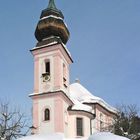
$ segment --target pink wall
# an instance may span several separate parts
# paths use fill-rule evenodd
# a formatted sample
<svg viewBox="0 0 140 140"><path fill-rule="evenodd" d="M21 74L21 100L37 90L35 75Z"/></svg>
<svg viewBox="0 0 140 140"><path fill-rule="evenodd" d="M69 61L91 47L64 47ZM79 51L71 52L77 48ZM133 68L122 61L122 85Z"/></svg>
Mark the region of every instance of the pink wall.
<svg viewBox="0 0 140 140"><path fill-rule="evenodd" d="M110 121L110 117L111 118L113 119L115 116L115 114L111 112L110 112L104 108L97 104L95 105L96 111L96 120L97 120L96 124L97 130L101 131L100 130L100 114L102 113L104 116L104 120L103 121L105 122L103 122L105 126L103 127L107 128L110 124L114 123Z"/></svg>
<svg viewBox="0 0 140 140"><path fill-rule="evenodd" d="M34 61L34 92L37 93L39 92L39 58L36 58L35 56Z"/></svg>
<svg viewBox="0 0 140 140"><path fill-rule="evenodd" d="M54 90L60 89L62 85L62 76L63 78L62 73L62 69L61 60L59 55L55 55L54 58Z"/></svg>
<svg viewBox="0 0 140 140"><path fill-rule="evenodd" d="M36 131L35 133L38 132L39 120L39 113L38 109L39 111L38 104L38 99L33 99L33 126L38 129Z"/></svg>
<svg viewBox="0 0 140 140"><path fill-rule="evenodd" d="M54 111L55 115L54 116L55 132L64 132L64 125L63 110L63 100L62 102L61 98L57 97L54 102L55 103L54 107L55 105Z"/></svg>
<svg viewBox="0 0 140 140"><path fill-rule="evenodd" d="M53 45L53 47L51 46L46 47L42 48L44 47L40 48L42 49L32 50L32 54L35 56L39 54L42 54L47 52L51 52L57 50L61 51L62 53L62 54L69 64L73 63L72 62L70 58L72 58L68 55L67 54L66 52L68 51L65 51L64 47L61 47L64 45L60 44L55 44L57 45Z"/></svg>
<svg viewBox="0 0 140 140"><path fill-rule="evenodd" d="M52 111L53 113L54 111L54 119L53 117L51 121L54 121L54 132L64 132L64 110L65 102L69 104L73 104L72 103L62 92L57 92L49 94L43 95L44 96L36 95L43 91L42 88L42 83L40 82L40 78L42 73L41 68L42 70L42 62L40 62L44 59L45 61L48 57L48 55L51 59L53 66L51 70L51 74L52 74L51 78L53 78L51 87L52 86L50 91L52 92L55 91L62 89L63 89L64 84L63 83L63 64L65 61L66 69L65 73L67 76L67 81L69 84L69 69L66 68L70 66L68 65L72 63L71 57L67 54L67 52L62 44L57 44L59 45L55 45L33 50L32 49L32 53L34 57L34 94L37 96L32 97L33 101L33 124L37 129L38 127L37 132L42 131L42 129L46 128L45 124L43 127L39 124L43 122L42 118L40 123L40 119L42 117L40 117L42 112L39 111L40 107L42 107L42 104L45 104L41 99L42 98L46 100L46 103L48 100L46 99L53 98L54 102L54 106L52 102L50 103L52 103L50 107ZM46 86L45 89L47 89ZM38 105L40 105L41 103L41 106Z"/></svg>

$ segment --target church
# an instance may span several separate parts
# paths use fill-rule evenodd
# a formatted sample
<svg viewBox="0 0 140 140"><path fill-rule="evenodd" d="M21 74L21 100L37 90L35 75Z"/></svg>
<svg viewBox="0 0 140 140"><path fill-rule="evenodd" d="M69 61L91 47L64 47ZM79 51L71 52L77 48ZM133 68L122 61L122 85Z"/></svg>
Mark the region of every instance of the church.
<svg viewBox="0 0 140 140"><path fill-rule="evenodd" d="M74 62L69 51L66 46L67 42L69 39L70 33L64 19L63 13L56 7L54 0L49 0L48 8L42 10L41 15L36 28L35 32L35 36L37 40L37 43L35 47L30 50L34 58L34 86L33 93L29 95L33 102L33 127L32 134L49 134L58 132L63 133L66 138L74 138L87 137L96 132L107 130L112 123L113 119L116 115L116 109L107 103L102 99L90 93L84 86L83 87L77 79L74 83L70 83L69 71L70 65Z"/></svg>

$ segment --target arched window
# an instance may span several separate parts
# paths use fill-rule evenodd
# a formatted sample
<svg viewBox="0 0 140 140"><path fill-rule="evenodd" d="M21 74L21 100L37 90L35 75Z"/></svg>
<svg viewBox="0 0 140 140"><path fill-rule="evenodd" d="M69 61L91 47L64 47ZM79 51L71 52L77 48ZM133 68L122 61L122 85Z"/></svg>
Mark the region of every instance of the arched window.
<svg viewBox="0 0 140 140"><path fill-rule="evenodd" d="M46 121L50 120L50 111L47 107L47 109L45 109L44 114L44 121Z"/></svg>

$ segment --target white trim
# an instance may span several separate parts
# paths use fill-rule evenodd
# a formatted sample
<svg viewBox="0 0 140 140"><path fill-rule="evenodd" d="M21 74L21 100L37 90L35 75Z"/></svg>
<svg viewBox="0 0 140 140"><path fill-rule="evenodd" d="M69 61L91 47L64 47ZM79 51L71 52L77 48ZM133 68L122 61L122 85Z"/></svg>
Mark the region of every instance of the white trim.
<svg viewBox="0 0 140 140"><path fill-rule="evenodd" d="M59 19L63 21L65 20L63 18L52 15L48 15L50 16L43 17L39 20L42 20L47 19L51 17L57 19ZM67 27L68 27L66 23L64 21L64 25Z"/></svg>
<svg viewBox="0 0 140 140"><path fill-rule="evenodd" d="M52 15L48 15L50 16L42 17L40 20L46 19L51 17L54 18L62 20L64 20L60 17L59 17Z"/></svg>

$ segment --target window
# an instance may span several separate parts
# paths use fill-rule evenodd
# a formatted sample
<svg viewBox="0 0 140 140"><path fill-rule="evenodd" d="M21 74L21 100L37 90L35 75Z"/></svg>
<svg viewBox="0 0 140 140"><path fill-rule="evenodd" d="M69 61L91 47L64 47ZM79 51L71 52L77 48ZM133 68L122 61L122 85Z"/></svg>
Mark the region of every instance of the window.
<svg viewBox="0 0 140 140"><path fill-rule="evenodd" d="M83 119L81 118L77 118L76 121L77 132L77 136L83 136Z"/></svg>
<svg viewBox="0 0 140 140"><path fill-rule="evenodd" d="M63 83L65 88L67 88L67 84L66 73L66 67L64 63L63 65Z"/></svg>
<svg viewBox="0 0 140 140"><path fill-rule="evenodd" d="M44 73L42 73L42 78L43 82L51 81L50 80L50 62L48 61L46 62L45 63Z"/></svg>
<svg viewBox="0 0 140 140"><path fill-rule="evenodd" d="M50 62L46 62L45 65L45 71L47 75L50 75Z"/></svg>
<svg viewBox="0 0 140 140"><path fill-rule="evenodd" d="M50 120L50 110L49 109L45 109L44 114L44 121L46 121Z"/></svg>
<svg viewBox="0 0 140 140"><path fill-rule="evenodd" d="M103 121L100 120L100 131L102 132L104 128L103 125Z"/></svg>
<svg viewBox="0 0 140 140"><path fill-rule="evenodd" d="M100 131L103 131L104 127L103 116L102 112L101 114L100 112Z"/></svg>

